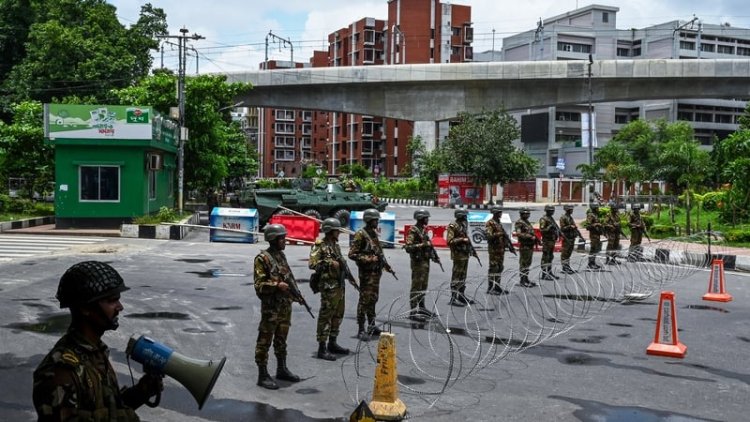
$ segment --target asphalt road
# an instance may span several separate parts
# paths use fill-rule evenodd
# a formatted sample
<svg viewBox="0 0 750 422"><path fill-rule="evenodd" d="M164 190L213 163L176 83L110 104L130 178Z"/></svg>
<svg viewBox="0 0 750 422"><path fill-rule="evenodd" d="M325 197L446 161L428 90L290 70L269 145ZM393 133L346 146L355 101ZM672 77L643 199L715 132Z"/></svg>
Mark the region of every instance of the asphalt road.
<svg viewBox="0 0 750 422"><path fill-rule="evenodd" d="M604 274L585 291L561 298L558 290L548 302L550 282L539 289L520 289L511 278L518 262L514 256L506 257L506 286L513 286L511 293L494 302L483 296L487 261L486 252L479 250L485 268L470 260L468 289L481 302L471 309L450 307L439 289L450 277L431 265L431 301L442 315L439 323L416 328L400 318L410 278L408 256L400 249L385 250L401 281L383 275L378 314L381 321L392 318L392 330L396 334L401 396L414 419L442 421L468 420L643 421L746 420L750 388L750 334L748 330L750 289L746 275L727 272L727 286L734 299L730 303L703 302L709 275L705 269L659 269L653 264L628 264ZM67 326L68 318L54 298L59 276L73 263L93 259L111 263L132 289L124 294L119 330L105 334L121 384L131 383L124 351L129 337L145 334L187 356L200 359L228 359L208 402L200 412L189 393L173 379L167 379L160 407L138 409L143 421L341 420L353 411L356 399L371 398L374 344L356 341L356 292L347 288L347 307L339 343L361 353L332 363L316 359L315 322L301 306L295 305L289 344L289 367L305 379L296 385L282 382L280 391L257 388L254 350L260 307L252 288L251 261L265 244L210 243L206 232L194 232L182 241L110 239L99 249L65 250L41 257L17 258L0 264L0 421L34 420L31 398L31 373ZM675 291L680 341L689 347L684 360L646 355L645 350L654 337L660 289ZM670 279L666 286L651 286L653 294L636 303L605 300L620 295L596 288L631 286L650 274ZM316 316L320 299L306 285L308 246L288 245L287 257ZM415 207L391 207L397 214L397 228L409 223ZM433 224L444 224L451 220L452 211L432 208ZM449 252L439 251L445 268L450 271ZM142 368L132 363L136 377ZM349 243L342 235L344 253ZM534 212L531 219L538 219L542 212ZM576 265L584 257L575 254Z"/></svg>

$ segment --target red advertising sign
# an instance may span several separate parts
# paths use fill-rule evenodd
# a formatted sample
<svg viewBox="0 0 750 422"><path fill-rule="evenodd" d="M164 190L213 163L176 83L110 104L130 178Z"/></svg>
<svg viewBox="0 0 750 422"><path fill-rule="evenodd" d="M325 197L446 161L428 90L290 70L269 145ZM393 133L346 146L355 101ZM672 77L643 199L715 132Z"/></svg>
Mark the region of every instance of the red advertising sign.
<svg viewBox="0 0 750 422"><path fill-rule="evenodd" d="M438 206L460 205L478 203L484 202L484 189L480 186L475 186L472 175L462 174L440 174L438 180Z"/></svg>

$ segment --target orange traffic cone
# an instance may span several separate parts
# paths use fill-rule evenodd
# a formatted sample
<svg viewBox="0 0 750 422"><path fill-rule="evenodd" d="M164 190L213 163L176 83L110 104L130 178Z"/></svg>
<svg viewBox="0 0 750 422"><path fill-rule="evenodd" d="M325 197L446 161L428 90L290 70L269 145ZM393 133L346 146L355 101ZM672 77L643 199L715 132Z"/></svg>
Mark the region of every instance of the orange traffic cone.
<svg viewBox="0 0 750 422"><path fill-rule="evenodd" d="M725 291L725 285L724 264L723 259L713 259L712 262L711 272L708 287L708 292L702 296L703 300L711 301L726 302L732 301L733 297Z"/></svg>
<svg viewBox="0 0 750 422"><path fill-rule="evenodd" d="M687 347L678 341L678 334L676 312L676 308L674 300L675 292L662 291L661 293L654 340L647 348L647 354L671 357L682 358L686 355Z"/></svg>

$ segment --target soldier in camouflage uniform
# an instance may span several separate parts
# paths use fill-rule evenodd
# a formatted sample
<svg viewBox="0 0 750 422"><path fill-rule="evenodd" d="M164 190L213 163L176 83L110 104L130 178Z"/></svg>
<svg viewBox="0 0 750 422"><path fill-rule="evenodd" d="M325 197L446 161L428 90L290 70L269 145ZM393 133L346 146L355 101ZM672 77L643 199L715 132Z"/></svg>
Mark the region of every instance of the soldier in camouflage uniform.
<svg viewBox="0 0 750 422"><path fill-rule="evenodd" d="M57 295L61 308L70 308L72 320L68 330L41 362L33 373L33 402L40 421L60 421L65 420L88 421L140 421L134 410L148 401L151 396L159 395L163 389L161 375L145 374L135 386L120 389L115 372L109 361L109 349L100 339L107 330L116 330L119 326L117 316L123 309L120 299L120 293L128 290L118 272L106 263L95 261L86 261L71 266L60 279Z"/></svg>
<svg viewBox="0 0 750 422"><path fill-rule="evenodd" d="M516 234L519 241L519 256L520 284L524 287L535 287L537 284L529 280L529 271L532 261L534 247L538 241L535 235L533 226L529 221L530 209L525 207L520 210L520 217L514 224Z"/></svg>
<svg viewBox="0 0 750 422"><path fill-rule="evenodd" d="M588 263L587 268L593 270L600 270L602 267L596 263L596 256L601 250L601 242L600 237L603 233L604 228L600 221L599 212L599 205L596 203L592 203L587 211L586 224L586 228L589 232L590 244Z"/></svg>
<svg viewBox="0 0 750 422"><path fill-rule="evenodd" d="M424 294L428 287L430 264L431 260L439 261L436 254L433 254L434 249L426 230L430 215L428 211L423 209L419 209L414 212L413 216L416 221L415 225L411 226L407 235L404 248L410 256L411 282L410 295L410 305L411 311L410 318L415 319L431 318L434 315L426 309Z"/></svg>
<svg viewBox="0 0 750 422"><path fill-rule="evenodd" d="M572 216L573 210L573 205L567 204L563 207L565 212L560 218L559 225L562 236L561 256L562 272L568 274L573 274L577 272L570 267L570 260L574 247L576 239L580 236L580 232Z"/></svg>
<svg viewBox="0 0 750 422"><path fill-rule="evenodd" d="M453 306L464 306L475 302L465 296L466 282L468 263L471 252L471 241L468 235L468 230L467 211L462 209L457 209L454 213L455 221L450 223L447 228L447 243L450 249L453 264L451 282L451 295L450 304Z"/></svg>
<svg viewBox="0 0 750 422"><path fill-rule="evenodd" d="M488 294L499 295L505 293L501 286L501 275L504 269L504 257L506 248L512 247L512 245L506 245L507 235L500 220L502 215L502 208L498 206L491 207L492 218L485 223L485 229L488 245L489 262L488 275Z"/></svg>
<svg viewBox="0 0 750 422"><path fill-rule="evenodd" d="M318 358L331 361L337 360L334 354L348 355L350 350L337 345L337 339L340 325L343 318L345 307L345 278L356 285L353 277L349 271L346 263L343 258L338 242L341 226L340 221L336 218L328 218L321 223L325 238L316 240L310 251L309 260L309 268L314 270L319 278L318 287L321 294L321 302L317 325L317 339L319 346L317 354Z"/></svg>
<svg viewBox="0 0 750 422"><path fill-rule="evenodd" d="M645 233L646 227L640 212L641 206L640 204L632 204L632 212L629 218L629 226L631 234L630 239L630 244L628 256L628 262L635 262L642 259L643 251L641 246L643 234Z"/></svg>
<svg viewBox="0 0 750 422"><path fill-rule="evenodd" d="M255 359L259 372L257 385L265 388L274 390L280 388L267 371L268 352L272 343L277 361L277 370L276 375L278 379L294 382L300 381L299 377L289 371L286 364L287 350L286 341L291 323L291 305L294 300L290 292L290 283L296 283L283 251L285 249L287 232L284 226L279 224L268 224L264 230L264 238L269 244L269 248L260 252L254 259L254 289L261 302L261 319L259 323L255 354Z"/></svg>
<svg viewBox="0 0 750 422"><path fill-rule="evenodd" d="M617 260L618 252L620 248L620 237L621 231L620 218L617 205L613 204L610 208L610 214L607 216L604 224L607 236L608 242L606 250L607 256L606 264L611 265L617 265L621 264Z"/></svg>
<svg viewBox="0 0 750 422"><path fill-rule="evenodd" d="M552 272L552 263L554 256L554 247L560 235L560 229L553 217L555 209L554 205L548 205L544 207L545 215L540 218L539 222L539 226L542 237L542 248L541 269L542 271L541 280L554 280L560 278Z"/></svg>
<svg viewBox="0 0 750 422"><path fill-rule="evenodd" d="M389 272L393 271L385 259L380 243L377 230L381 213L377 209L371 208L363 213L364 226L355 233L348 257L357 263L360 282L360 292L357 310L358 335L359 339L367 339L368 335L379 336L381 331L375 324L375 312L379 294L379 284L384 269ZM366 332L365 327L366 318L368 323Z"/></svg>

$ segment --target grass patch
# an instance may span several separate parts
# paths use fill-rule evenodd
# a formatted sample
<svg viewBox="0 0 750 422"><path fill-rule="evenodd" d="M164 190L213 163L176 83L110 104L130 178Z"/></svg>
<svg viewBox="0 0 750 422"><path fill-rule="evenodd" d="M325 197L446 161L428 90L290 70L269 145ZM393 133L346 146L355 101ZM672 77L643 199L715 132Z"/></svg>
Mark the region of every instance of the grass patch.
<svg viewBox="0 0 750 422"><path fill-rule="evenodd" d="M155 214L152 214L139 217L133 219L133 224L146 225L154 225L164 223L169 223L178 222L183 219L188 217L193 214L189 212L178 213L176 210L166 207L161 207L159 211Z"/></svg>

